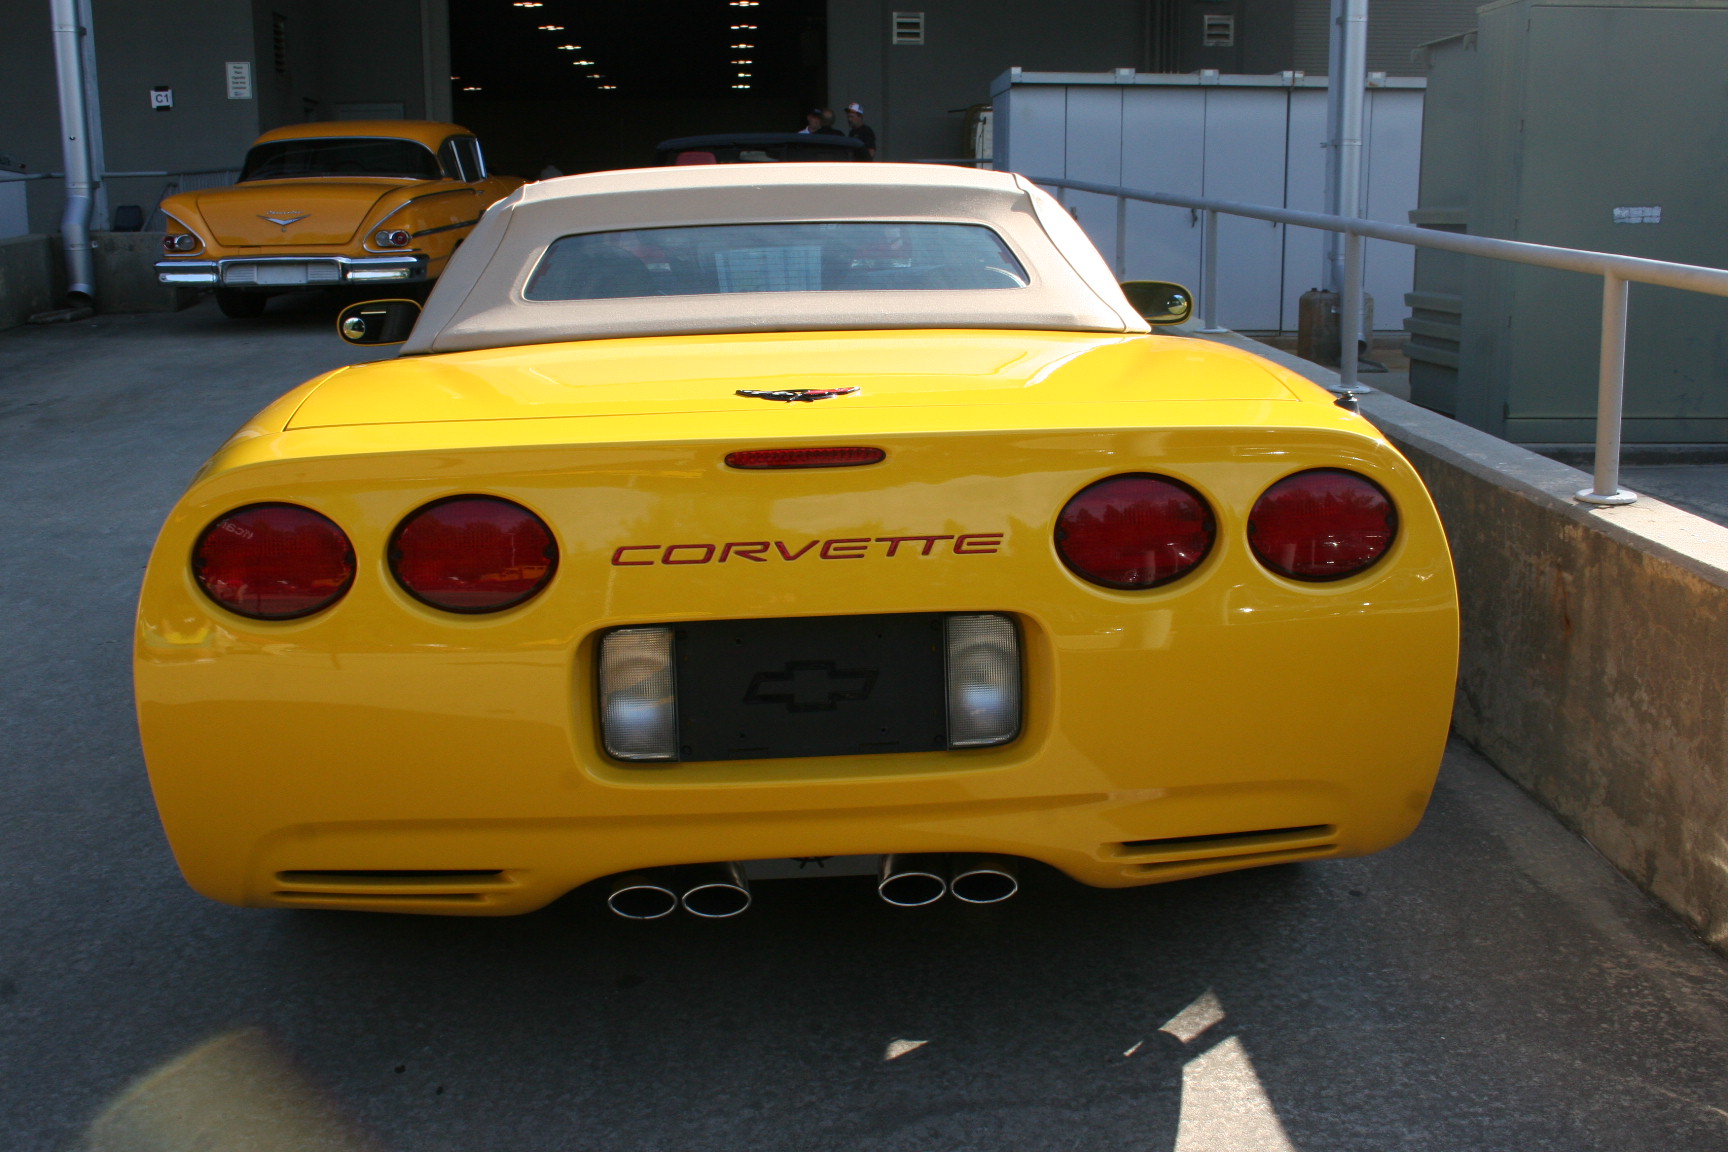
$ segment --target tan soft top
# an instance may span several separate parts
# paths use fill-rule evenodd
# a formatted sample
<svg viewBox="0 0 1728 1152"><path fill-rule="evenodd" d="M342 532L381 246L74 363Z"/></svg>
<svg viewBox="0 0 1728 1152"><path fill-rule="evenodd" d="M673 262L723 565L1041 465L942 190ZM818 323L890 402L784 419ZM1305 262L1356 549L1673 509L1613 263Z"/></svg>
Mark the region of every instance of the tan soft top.
<svg viewBox="0 0 1728 1152"><path fill-rule="evenodd" d="M1017 175L934 165L830 163L790 163L673 167L595 173L532 183L494 204L452 257L403 351L407 355L615 337L767 331L934 328L1026 329L1142 333L1150 328L1126 301L1108 267L1082 230L1055 200ZM682 225L853 221L977 223L991 227L1014 252L1030 275L1027 288L974 290L768 292L545 301L524 299L523 288L548 246L561 236Z"/></svg>

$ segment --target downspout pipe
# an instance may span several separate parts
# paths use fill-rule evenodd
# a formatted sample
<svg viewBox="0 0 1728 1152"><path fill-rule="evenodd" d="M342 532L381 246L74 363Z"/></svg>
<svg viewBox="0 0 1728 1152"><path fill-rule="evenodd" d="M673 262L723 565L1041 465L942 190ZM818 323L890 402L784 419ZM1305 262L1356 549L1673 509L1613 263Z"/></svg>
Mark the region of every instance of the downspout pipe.
<svg viewBox="0 0 1728 1152"><path fill-rule="evenodd" d="M77 302L94 302L95 292L90 229L96 185L91 157L81 43L82 30L77 11L77 0L50 0L53 39L56 66L65 176L65 205L61 226L69 296Z"/></svg>

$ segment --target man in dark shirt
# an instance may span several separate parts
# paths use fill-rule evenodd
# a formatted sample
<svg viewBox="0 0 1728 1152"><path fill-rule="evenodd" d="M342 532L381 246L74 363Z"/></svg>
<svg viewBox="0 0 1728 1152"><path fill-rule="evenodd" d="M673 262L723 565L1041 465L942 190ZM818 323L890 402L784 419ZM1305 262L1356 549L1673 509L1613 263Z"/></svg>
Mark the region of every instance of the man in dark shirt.
<svg viewBox="0 0 1728 1152"><path fill-rule="evenodd" d="M806 125L798 134L806 134L843 135L831 125L832 113L826 109L816 108L809 110L806 114Z"/></svg>
<svg viewBox="0 0 1728 1152"><path fill-rule="evenodd" d="M860 140L866 147L869 159L874 160L876 156L877 141L875 131L864 122L864 111L860 103L854 102L846 106L846 115L850 130L848 134L851 138Z"/></svg>

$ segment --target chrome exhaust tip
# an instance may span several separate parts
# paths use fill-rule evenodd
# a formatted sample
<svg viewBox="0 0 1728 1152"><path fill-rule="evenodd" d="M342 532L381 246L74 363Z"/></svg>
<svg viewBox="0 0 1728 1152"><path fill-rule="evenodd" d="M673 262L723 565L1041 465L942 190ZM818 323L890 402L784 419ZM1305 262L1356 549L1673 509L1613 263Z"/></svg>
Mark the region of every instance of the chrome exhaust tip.
<svg viewBox="0 0 1728 1152"><path fill-rule="evenodd" d="M883 856L879 872L878 894L885 903L900 907L917 907L931 904L941 899L948 889L945 862L941 856L932 854L888 854Z"/></svg>
<svg viewBox="0 0 1728 1152"><path fill-rule="evenodd" d="M633 920L655 920L671 914L679 905L679 896L670 886L672 869L657 869L649 872L633 872L613 877L606 903L611 911L622 918Z"/></svg>
<svg viewBox="0 0 1728 1152"><path fill-rule="evenodd" d="M991 856L963 856L955 858L949 888L956 899L969 904L991 904L1005 901L1019 892L1018 863L1010 858Z"/></svg>
<svg viewBox="0 0 1728 1152"><path fill-rule="evenodd" d="M684 886L681 901L686 911L698 917L712 919L728 918L744 912L752 902L750 886L740 865L735 862L692 866L684 870L682 878Z"/></svg>

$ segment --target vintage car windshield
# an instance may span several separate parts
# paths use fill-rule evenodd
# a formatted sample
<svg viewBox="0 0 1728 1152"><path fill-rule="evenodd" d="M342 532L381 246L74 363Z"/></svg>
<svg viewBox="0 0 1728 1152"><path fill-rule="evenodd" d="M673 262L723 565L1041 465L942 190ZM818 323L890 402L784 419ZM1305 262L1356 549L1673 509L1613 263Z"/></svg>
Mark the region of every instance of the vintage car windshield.
<svg viewBox="0 0 1728 1152"><path fill-rule="evenodd" d="M1029 284L1024 268L990 227L970 224L880 222L835 222L672 227L563 236L550 245L523 292L527 300L546 301L768 292L1015 289Z"/></svg>
<svg viewBox="0 0 1728 1152"><path fill-rule="evenodd" d="M240 181L313 177L384 177L422 179L439 179L441 172L435 155L423 145L413 141L387 138L338 137L284 140L257 145L248 152Z"/></svg>

